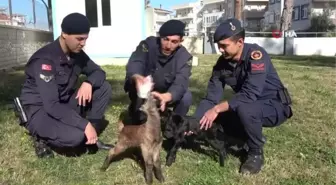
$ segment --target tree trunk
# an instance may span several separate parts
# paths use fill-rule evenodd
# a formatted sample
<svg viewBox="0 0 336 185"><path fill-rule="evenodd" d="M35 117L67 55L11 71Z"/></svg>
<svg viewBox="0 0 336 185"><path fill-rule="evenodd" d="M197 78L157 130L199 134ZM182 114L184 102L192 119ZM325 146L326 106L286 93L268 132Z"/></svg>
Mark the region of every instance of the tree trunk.
<svg viewBox="0 0 336 185"><path fill-rule="evenodd" d="M291 27L292 17L293 5L293 1L295 0L283 0L285 1L283 10L280 23L280 31L286 31L290 29Z"/></svg>
<svg viewBox="0 0 336 185"><path fill-rule="evenodd" d="M48 23L49 31L53 31L52 16L52 11L51 0L48 0L48 6L45 1L46 0L41 0L44 5L45 5L47 12Z"/></svg>
<svg viewBox="0 0 336 185"><path fill-rule="evenodd" d="M235 4L234 5L235 9L234 16L236 19L241 20L241 13L242 15L241 6L241 0L235 0Z"/></svg>

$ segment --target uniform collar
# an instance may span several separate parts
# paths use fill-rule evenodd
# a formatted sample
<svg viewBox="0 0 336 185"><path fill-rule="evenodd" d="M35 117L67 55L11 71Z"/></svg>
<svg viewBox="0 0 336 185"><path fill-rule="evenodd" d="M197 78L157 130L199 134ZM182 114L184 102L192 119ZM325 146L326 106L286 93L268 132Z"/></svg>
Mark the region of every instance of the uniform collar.
<svg viewBox="0 0 336 185"><path fill-rule="evenodd" d="M54 54L56 58L58 58L59 61L61 65L73 65L74 61L74 59L72 59L72 55L70 52L70 59L69 61L66 55L63 51L60 44L59 38L57 38L54 42L54 52L55 50Z"/></svg>
<svg viewBox="0 0 336 185"><path fill-rule="evenodd" d="M244 62L248 60L249 58L248 54L249 48L249 44L245 43L244 44L243 50L239 61L238 64L239 62L239 64Z"/></svg>

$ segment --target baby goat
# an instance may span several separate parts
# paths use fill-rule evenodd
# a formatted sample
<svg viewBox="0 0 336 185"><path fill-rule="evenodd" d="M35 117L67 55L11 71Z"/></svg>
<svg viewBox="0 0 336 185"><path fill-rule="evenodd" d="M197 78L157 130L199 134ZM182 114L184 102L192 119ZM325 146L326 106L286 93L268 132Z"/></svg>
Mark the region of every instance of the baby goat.
<svg viewBox="0 0 336 185"><path fill-rule="evenodd" d="M133 147L140 147L141 151L145 164L145 179L147 184L152 184L153 180L153 172L158 181L164 182L164 177L162 173L160 157L160 152L163 140L161 132L161 124L160 117L156 103L156 101L152 95L149 95L146 101L140 109L147 114L147 119L146 123L139 125L130 125L124 124L122 120L119 123L119 132L118 140L114 148L110 150L108 155L105 160L103 165L101 168L102 172L106 170L114 157L123 152L127 149Z"/></svg>
<svg viewBox="0 0 336 185"><path fill-rule="evenodd" d="M174 140L174 144L172 148L168 151L166 165L170 166L174 163L176 158L176 154L178 150L185 141L185 137L187 137L184 132L192 131L194 135L195 139L204 141L210 145L214 149L219 153L219 160L220 166L224 166L224 161L227 153L226 153L224 133L222 126L219 124L213 124L213 126L207 130L200 130L199 120L190 116L183 117L178 115L173 115L173 113L170 113L166 116L170 116L165 119L166 123L164 130L165 137L170 138Z"/></svg>

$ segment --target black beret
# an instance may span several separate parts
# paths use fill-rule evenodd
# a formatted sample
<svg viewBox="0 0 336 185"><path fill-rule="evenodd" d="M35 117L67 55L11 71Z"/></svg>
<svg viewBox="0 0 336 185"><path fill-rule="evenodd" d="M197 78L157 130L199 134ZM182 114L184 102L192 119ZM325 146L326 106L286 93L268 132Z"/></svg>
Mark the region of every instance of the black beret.
<svg viewBox="0 0 336 185"><path fill-rule="evenodd" d="M86 16L83 15L79 13L72 13L64 17L64 18L61 25L62 31L63 32L69 34L86 34L90 32L90 23Z"/></svg>
<svg viewBox="0 0 336 185"><path fill-rule="evenodd" d="M184 36L184 34L185 24L182 22L178 20L170 20L166 22L160 27L159 32L160 36L170 36L175 35Z"/></svg>
<svg viewBox="0 0 336 185"><path fill-rule="evenodd" d="M217 42L224 39L228 38L237 34L243 30L244 30L241 25L241 23L238 19L232 18L228 19L227 19L223 22L217 27L215 32L214 35L214 42Z"/></svg>

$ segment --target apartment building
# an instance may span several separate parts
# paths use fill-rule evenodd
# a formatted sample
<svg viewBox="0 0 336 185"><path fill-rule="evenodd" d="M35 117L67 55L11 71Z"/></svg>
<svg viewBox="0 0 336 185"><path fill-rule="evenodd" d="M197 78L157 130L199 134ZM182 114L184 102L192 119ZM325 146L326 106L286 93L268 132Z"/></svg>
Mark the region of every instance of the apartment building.
<svg viewBox="0 0 336 185"><path fill-rule="evenodd" d="M186 23L186 29L189 35L194 35L211 32L214 32L216 28L223 20L234 17L235 11L235 0L201 0L194 2L181 5L177 5L172 8L176 13L174 19L178 19ZM242 19L242 23L248 31L260 31L262 27L261 21L264 17L264 13L267 11L268 0L243 0L242 7L243 14Z"/></svg>
<svg viewBox="0 0 336 185"><path fill-rule="evenodd" d="M163 24L165 22L173 18L171 14L174 12L167 10L163 9L160 5L160 8L156 8L148 6L147 8L146 6L146 36L157 36L159 31L159 30Z"/></svg>
<svg viewBox="0 0 336 185"><path fill-rule="evenodd" d="M332 9L332 14L330 18L336 21L336 16L335 0L295 0L293 6L292 20L291 29L298 31L299 30L306 30L310 28L311 24L311 15L322 13L324 8L325 9L327 8ZM281 16L284 5L284 0L269 0L268 6L268 10L265 12L263 25L264 29L268 29L274 27L280 27Z"/></svg>
<svg viewBox="0 0 336 185"><path fill-rule="evenodd" d="M316 15L323 13L323 9L324 9L328 8L332 10L330 17L334 22L335 24L336 18L336 13L335 0L295 0L294 3L292 16L292 20L291 29L296 30L306 30L310 28L311 24L311 16Z"/></svg>
<svg viewBox="0 0 336 185"><path fill-rule="evenodd" d="M262 27L262 21L264 17L264 15L267 10L268 0L244 0L243 3L243 10L242 21L244 26L247 31L261 31Z"/></svg>
<svg viewBox="0 0 336 185"><path fill-rule="evenodd" d="M177 5L171 8L176 12L174 19L180 20L186 24L186 31L188 35L198 35L204 33L208 31L213 31L220 22L224 19L234 16L233 1L231 0L200 0L195 2L185 4Z"/></svg>
<svg viewBox="0 0 336 185"><path fill-rule="evenodd" d="M232 0L203 0L202 7L201 12L202 10L202 30L201 30L203 33L208 32L214 32L216 28L223 20L234 17L234 1Z"/></svg>
<svg viewBox="0 0 336 185"><path fill-rule="evenodd" d="M19 14L15 13L12 14L12 17L9 17L11 16L7 14L7 8L0 8L0 24L6 25L19 26L25 26L26 24L26 15Z"/></svg>
<svg viewBox="0 0 336 185"><path fill-rule="evenodd" d="M173 18L181 21L185 23L186 25L186 29L185 27L186 33L186 35L191 35L189 36L196 35L197 35L202 28L202 27L201 23L202 19L200 16L200 12L202 8L202 2L200 1L196 1L198 2L187 3L173 6L172 8L175 12L175 16Z"/></svg>

